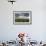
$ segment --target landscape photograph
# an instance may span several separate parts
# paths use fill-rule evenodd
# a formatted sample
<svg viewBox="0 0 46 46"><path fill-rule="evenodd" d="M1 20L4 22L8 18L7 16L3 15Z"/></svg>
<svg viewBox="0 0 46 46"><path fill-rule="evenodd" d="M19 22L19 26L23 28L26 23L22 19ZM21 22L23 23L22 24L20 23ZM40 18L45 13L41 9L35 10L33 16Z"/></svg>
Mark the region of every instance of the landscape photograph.
<svg viewBox="0 0 46 46"><path fill-rule="evenodd" d="M14 24L18 23L25 24L32 24L32 15L31 11L18 11L14 12Z"/></svg>

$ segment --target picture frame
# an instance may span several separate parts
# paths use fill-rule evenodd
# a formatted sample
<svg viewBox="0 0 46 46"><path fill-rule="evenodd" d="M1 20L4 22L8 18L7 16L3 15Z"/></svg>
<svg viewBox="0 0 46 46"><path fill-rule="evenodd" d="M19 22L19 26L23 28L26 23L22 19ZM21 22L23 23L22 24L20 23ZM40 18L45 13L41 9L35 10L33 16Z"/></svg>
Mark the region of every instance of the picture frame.
<svg viewBox="0 0 46 46"><path fill-rule="evenodd" d="M19 25L23 25L32 24L32 11L13 11L13 24L14 24L17 25L15 24Z"/></svg>

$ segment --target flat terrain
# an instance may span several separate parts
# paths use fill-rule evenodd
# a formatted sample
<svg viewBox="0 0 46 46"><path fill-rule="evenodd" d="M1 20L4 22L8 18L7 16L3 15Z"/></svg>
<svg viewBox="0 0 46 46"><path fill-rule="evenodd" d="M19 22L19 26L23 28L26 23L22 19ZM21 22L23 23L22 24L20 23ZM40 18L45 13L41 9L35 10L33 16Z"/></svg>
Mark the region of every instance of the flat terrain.
<svg viewBox="0 0 46 46"><path fill-rule="evenodd" d="M29 22L29 19L15 19L15 22Z"/></svg>

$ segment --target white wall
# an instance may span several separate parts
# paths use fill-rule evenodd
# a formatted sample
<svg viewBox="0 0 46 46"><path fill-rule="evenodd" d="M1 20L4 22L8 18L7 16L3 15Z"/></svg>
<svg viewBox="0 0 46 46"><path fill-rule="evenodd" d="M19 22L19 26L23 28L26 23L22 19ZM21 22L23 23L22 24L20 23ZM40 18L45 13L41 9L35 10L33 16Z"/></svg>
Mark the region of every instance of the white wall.
<svg viewBox="0 0 46 46"><path fill-rule="evenodd" d="M45 29L46 26L46 21L45 23L46 19L46 18L45 14L46 15L45 13L44 15L45 11L43 6L45 5L42 0L16 0L16 1L13 5L10 3L6 1L8 0L0 0L0 40L9 40L13 39L13 40L18 36L16 35L20 32L25 32L31 34L31 37L32 39L40 41L41 40L46 40L45 34L46 36L46 30L45 32L46 28ZM13 22L13 11L22 11L22 10L26 11L27 9L28 11L32 10L32 25L14 25Z"/></svg>

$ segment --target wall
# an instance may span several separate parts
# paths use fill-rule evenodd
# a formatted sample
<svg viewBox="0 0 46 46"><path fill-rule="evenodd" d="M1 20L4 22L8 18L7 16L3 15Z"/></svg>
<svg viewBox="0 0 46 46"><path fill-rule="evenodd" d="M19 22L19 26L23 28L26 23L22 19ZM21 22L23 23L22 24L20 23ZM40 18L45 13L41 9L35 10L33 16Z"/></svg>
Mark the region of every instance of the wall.
<svg viewBox="0 0 46 46"><path fill-rule="evenodd" d="M31 38L38 41L42 40L46 40L46 36L45 38L46 32L45 34L46 30L45 32L46 29L45 26L46 28L46 20L45 22L46 18L45 14L46 16L45 11L45 10L43 6L45 5L42 0L16 0L16 1L13 5L9 2L6 1L8 0L0 0L0 40L12 40L10 39L14 40L17 36L18 33L21 32L25 32L29 34L31 34ZM30 11L31 9L32 13L32 25L14 25L13 22L13 11L22 11L22 10L26 11L26 10Z"/></svg>

